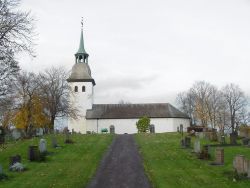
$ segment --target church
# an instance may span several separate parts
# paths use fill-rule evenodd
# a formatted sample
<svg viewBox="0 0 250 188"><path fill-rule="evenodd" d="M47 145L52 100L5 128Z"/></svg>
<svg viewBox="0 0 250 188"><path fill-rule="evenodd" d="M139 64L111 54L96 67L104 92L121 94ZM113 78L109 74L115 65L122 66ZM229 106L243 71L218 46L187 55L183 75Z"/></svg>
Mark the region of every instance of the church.
<svg viewBox="0 0 250 188"><path fill-rule="evenodd" d="M83 28L81 28L80 43L79 48L75 55L75 62L72 68L71 73L67 81L72 89L72 93L70 99L73 105L79 109L81 116L77 119L68 118L68 129L71 131L79 132L83 134L90 133L101 133L101 130L106 129L111 133L122 134L128 134L137 133L136 122L143 116L149 117L151 121L150 130L156 133L171 132L176 132L181 125L185 131L190 124L190 118L170 104L168 103L156 103L134 104L94 104L94 87L96 87L96 83L94 79L91 75L91 70L89 64L89 55L84 49Z"/></svg>

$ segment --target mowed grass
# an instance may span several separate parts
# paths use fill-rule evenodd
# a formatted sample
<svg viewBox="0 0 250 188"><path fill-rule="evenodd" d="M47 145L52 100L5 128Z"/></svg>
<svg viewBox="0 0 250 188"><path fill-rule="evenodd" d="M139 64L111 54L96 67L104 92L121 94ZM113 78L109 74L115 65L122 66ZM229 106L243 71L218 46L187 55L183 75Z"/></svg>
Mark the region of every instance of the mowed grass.
<svg viewBox="0 0 250 188"><path fill-rule="evenodd" d="M250 148L242 146L224 147L225 157L225 166L210 166L211 161L199 160L191 151L191 149L180 149L180 143L181 135L177 133L165 133L163 134L137 134L135 137L139 147L139 149L144 161L144 168L153 186L159 188L173 188L177 187L193 188L200 187L205 188L243 188L250 187L250 180L233 181L233 179L229 174L233 172L233 159L235 155L240 154L244 155L250 159ZM212 155L214 155L215 148L212 146ZM192 137L192 142L195 140ZM202 143L207 142L203 140Z"/></svg>
<svg viewBox="0 0 250 188"><path fill-rule="evenodd" d="M17 187L20 188L29 188L34 187L38 188L61 187L76 188L85 187L95 172L103 155L112 141L113 137L112 135L82 135L76 134L71 136L72 140L76 143L72 144L64 144L65 136L63 135L56 135L60 148L52 148L51 143L51 136L46 136L48 152L50 152L45 162L31 162L27 160L28 145L38 145L39 139L41 138L34 138L29 140L19 141L7 144L7 148L3 150L0 150L0 162L3 166L4 172L8 175L9 179L4 181L0 181L0 187L9 188ZM8 170L9 166L9 157L17 154L21 155L23 164L27 167L27 171L21 172L11 172Z"/></svg>

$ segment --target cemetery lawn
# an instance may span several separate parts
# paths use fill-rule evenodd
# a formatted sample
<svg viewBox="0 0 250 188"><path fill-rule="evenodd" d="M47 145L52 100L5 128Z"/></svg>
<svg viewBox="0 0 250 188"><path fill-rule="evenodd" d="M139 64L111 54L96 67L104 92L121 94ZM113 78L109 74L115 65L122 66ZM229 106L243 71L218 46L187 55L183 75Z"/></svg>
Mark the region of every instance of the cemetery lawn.
<svg viewBox="0 0 250 188"><path fill-rule="evenodd" d="M233 159L235 155L240 154L244 155L250 160L250 148L243 146L230 146L224 147L225 158L225 162L224 166L212 166L208 164L213 161L198 160L195 154L191 153L192 149L180 149L180 143L181 135L178 133L165 133L163 134L136 134L135 137L144 162L144 166L146 173L154 187L161 188L176 188L174 187L183 188L181 187L190 188L207 188L243 188L250 187L250 180L233 181ZM202 140L201 143L208 144L208 141ZM214 156L214 151L215 147L212 147L212 156ZM192 146L193 144L194 138L192 138Z"/></svg>
<svg viewBox="0 0 250 188"><path fill-rule="evenodd" d="M45 162L31 162L27 160L28 145L38 145L39 139L41 138L35 138L28 140L13 142L7 144L7 148L3 150L0 149L0 164L2 164L4 172L8 175L9 179L8 180L0 181L0 187L9 188L17 187L20 188L29 188L33 187L37 188L62 187L76 188L81 187L85 187L91 178L95 173L100 161L108 147L111 143L113 139L113 135L104 134L100 135L83 135L75 134L70 137L76 143L70 144L64 144L65 136L63 135L56 135L57 141L61 148L52 148L51 143L51 139L49 135L45 136L47 143L47 149L49 153ZM8 170L9 166L9 157L17 154L21 155L23 164L27 167L27 171L21 172L11 172Z"/></svg>

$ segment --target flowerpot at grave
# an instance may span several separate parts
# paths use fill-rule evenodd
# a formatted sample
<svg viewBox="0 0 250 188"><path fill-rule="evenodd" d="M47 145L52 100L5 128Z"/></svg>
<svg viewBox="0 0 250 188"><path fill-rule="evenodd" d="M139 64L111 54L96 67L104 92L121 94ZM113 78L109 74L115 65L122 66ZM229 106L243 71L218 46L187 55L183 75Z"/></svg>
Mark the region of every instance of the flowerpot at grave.
<svg viewBox="0 0 250 188"><path fill-rule="evenodd" d="M11 156L10 159L10 166L11 166L16 163L18 162L21 163L21 156L19 155L14 155L16 156Z"/></svg>

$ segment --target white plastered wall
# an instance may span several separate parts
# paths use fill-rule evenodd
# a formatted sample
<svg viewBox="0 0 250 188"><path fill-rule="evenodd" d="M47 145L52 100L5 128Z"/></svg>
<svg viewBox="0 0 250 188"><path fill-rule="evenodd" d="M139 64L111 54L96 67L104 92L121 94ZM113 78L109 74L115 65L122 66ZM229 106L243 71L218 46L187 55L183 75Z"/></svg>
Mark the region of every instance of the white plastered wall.
<svg viewBox="0 0 250 188"><path fill-rule="evenodd" d="M130 134L137 133L136 123L139 119L97 119L91 119L87 120L87 126L86 130L100 133L102 128L107 128L109 132L109 126L114 125L116 134L122 134L126 133ZM190 123L189 119L177 118L151 118L151 124L154 124L156 133L171 132L176 132L178 127L182 124L185 132Z"/></svg>
<svg viewBox="0 0 250 188"><path fill-rule="evenodd" d="M80 116L77 120L76 120L69 118L68 127L68 128L70 131L74 130L75 132L79 132L85 134L86 132L86 112L88 109L92 109L93 99L94 91L92 82L69 82L70 86L73 92L70 97L70 99L74 107L78 108ZM76 85L78 88L78 92L74 92L75 88ZM85 86L85 92L82 92L82 86Z"/></svg>

